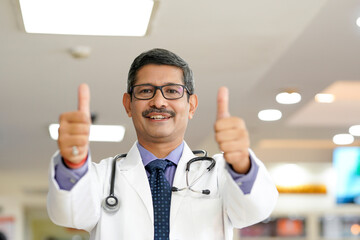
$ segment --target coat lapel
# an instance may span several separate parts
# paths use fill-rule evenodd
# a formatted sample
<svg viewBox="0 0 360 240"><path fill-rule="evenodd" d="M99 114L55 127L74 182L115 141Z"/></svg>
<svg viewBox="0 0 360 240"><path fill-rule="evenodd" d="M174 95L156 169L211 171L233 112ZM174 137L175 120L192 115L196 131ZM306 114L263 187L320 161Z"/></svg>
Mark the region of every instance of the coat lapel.
<svg viewBox="0 0 360 240"><path fill-rule="evenodd" d="M174 187L181 188L186 187L186 166L187 162L195 156L192 152L191 150L185 142L183 153L178 163L175 174L173 184ZM174 192L172 194L171 204L170 217L170 230L173 224L184 196L188 195L188 190L182 190L184 191Z"/></svg>
<svg viewBox="0 0 360 240"><path fill-rule="evenodd" d="M134 189L142 200L147 210L152 223L154 222L153 217L153 211L151 191L145 169L142 162L140 154L137 147L136 142L128 153L127 156L123 161L119 161L117 168L120 172L128 181L128 182Z"/></svg>

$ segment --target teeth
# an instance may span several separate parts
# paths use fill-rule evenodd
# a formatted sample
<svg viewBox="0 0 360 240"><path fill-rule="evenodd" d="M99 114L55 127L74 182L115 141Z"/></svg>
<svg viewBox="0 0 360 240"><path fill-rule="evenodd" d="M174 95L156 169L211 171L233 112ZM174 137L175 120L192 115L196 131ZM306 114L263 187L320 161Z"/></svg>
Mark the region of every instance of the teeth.
<svg viewBox="0 0 360 240"><path fill-rule="evenodd" d="M152 119L164 119L167 117L160 115L153 115L149 117Z"/></svg>

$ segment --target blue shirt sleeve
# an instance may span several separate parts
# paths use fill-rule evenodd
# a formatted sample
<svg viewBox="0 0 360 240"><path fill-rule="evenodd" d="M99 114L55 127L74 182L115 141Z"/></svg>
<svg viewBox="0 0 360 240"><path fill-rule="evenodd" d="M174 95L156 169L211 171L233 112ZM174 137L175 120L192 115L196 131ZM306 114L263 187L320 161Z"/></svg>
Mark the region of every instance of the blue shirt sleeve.
<svg viewBox="0 0 360 240"><path fill-rule="evenodd" d="M258 171L259 167L258 165L253 159L250 154L250 158L251 166L249 172L246 174L240 174L234 171L230 164L227 164L226 167L229 173L233 179L238 185L244 194L249 194L251 191L254 183L257 176Z"/></svg>
<svg viewBox="0 0 360 240"><path fill-rule="evenodd" d="M55 166L55 177L54 177L60 188L60 189L70 191L80 179L84 176L88 169L88 165L87 162L89 158L88 156L88 158L83 166L79 168L75 169L68 168L65 164L60 154L59 154L54 158L60 158L54 161L58 162Z"/></svg>

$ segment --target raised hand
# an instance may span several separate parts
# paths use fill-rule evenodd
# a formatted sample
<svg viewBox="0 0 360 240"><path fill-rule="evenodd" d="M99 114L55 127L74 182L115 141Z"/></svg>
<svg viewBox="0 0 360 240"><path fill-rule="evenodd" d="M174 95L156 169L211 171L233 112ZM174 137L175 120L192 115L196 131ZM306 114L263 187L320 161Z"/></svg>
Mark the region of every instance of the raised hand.
<svg viewBox="0 0 360 240"><path fill-rule="evenodd" d="M90 117L90 92L88 84L81 84L78 89L78 110L73 112L69 112L61 114L59 122L60 122L58 143L59 150L62 157L69 162L76 165L86 158L88 153L89 145L89 137L91 120Z"/></svg>
<svg viewBox="0 0 360 240"><path fill-rule="evenodd" d="M250 167L249 150L248 152L249 144L249 139L248 132L246 128L245 123L241 118L237 117L232 117L229 112L228 108L229 104L229 92L226 87L222 87L218 90L217 103L217 119L214 126L215 130L215 137L221 151L223 151L225 160L230 164L236 172L245 174L249 171Z"/></svg>

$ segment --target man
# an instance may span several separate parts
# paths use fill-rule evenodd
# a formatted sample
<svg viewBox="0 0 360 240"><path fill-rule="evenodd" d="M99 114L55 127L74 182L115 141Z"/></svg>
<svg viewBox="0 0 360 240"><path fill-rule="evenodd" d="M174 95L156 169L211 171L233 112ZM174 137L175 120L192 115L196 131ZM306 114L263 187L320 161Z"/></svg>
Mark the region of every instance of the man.
<svg viewBox="0 0 360 240"><path fill-rule="evenodd" d="M90 120L89 102L90 98L89 89L86 84L80 85L78 95L78 111L65 113L60 116L59 140L58 139L59 153L55 154L50 167L50 183L48 199L48 210L50 218L57 224L70 227L83 229L90 232L91 239L113 240L118 239L157 239L183 239L232 239L232 227L240 228L256 223L268 217L275 205L278 193L263 165L249 149L248 133L242 119L230 116L228 109L228 89L220 88L218 93L215 129L216 140L224 154L215 155L216 165L212 170L200 177L197 182L188 188L187 178L192 182L210 165L208 161L194 162L187 176L185 170L187 162L195 156L185 142L184 137L188 122L194 116L198 103L197 96L194 92L194 83L191 70L185 61L173 53L163 49L154 49L137 56L129 70L127 92L123 96L123 104L128 116L132 118L138 140L129 151L126 157L116 162L116 176L114 190L120 206L117 212L108 213L102 206L104 199L109 195L112 158L106 159L97 164L91 162L88 143ZM170 185L180 190L171 192ZM209 192L205 194L200 193L205 188Z"/></svg>

